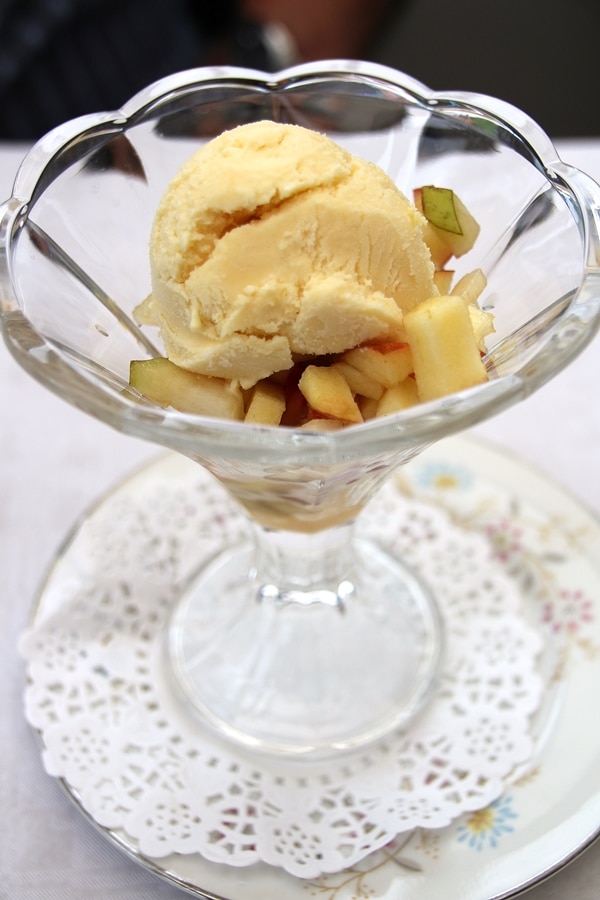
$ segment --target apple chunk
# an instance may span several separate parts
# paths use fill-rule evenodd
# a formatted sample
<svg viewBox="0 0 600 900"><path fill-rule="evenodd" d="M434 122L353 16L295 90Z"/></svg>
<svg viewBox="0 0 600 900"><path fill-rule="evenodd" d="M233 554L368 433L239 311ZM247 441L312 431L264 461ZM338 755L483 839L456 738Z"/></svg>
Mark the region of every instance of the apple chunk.
<svg viewBox="0 0 600 900"><path fill-rule="evenodd" d="M460 295L467 304L474 304L485 289L487 285L487 279L483 271L479 268L471 271L462 276L454 286L451 291L445 291L440 290L440 293L450 293Z"/></svg>
<svg viewBox="0 0 600 900"><path fill-rule="evenodd" d="M458 257L462 256L472 248L480 232L480 225L454 191L448 188L431 185L426 185L412 191L415 204L428 221L435 233L448 248L453 256Z"/></svg>
<svg viewBox="0 0 600 900"><path fill-rule="evenodd" d="M341 372L333 367L309 365L304 371L299 381L298 386L305 398L310 408L320 415L352 423L361 423L363 419L349 386Z"/></svg>
<svg viewBox="0 0 600 900"><path fill-rule="evenodd" d="M409 377L399 384L386 390L378 404L375 415L379 417L395 413L401 411L417 404L419 400L417 391L416 380Z"/></svg>
<svg viewBox="0 0 600 900"><path fill-rule="evenodd" d="M472 327L481 351L486 350L485 338L495 330L493 314L489 311L481 309L476 302L487 285L487 278L481 269L475 269L462 277L451 290L452 295L459 295L467 305Z"/></svg>
<svg viewBox="0 0 600 900"><path fill-rule="evenodd" d="M434 283L440 294L446 294L451 293L452 284L455 273L453 270L445 269L438 269L434 272L433 279Z"/></svg>
<svg viewBox="0 0 600 900"><path fill-rule="evenodd" d="M495 332L494 317L491 312L483 310L475 304L472 304L467 306L472 328L481 353L486 351L486 338Z"/></svg>
<svg viewBox="0 0 600 900"><path fill-rule="evenodd" d="M279 425L286 407L285 387L281 385L266 381L260 381L254 387L244 420L248 423L271 425Z"/></svg>
<svg viewBox="0 0 600 900"><path fill-rule="evenodd" d="M243 419L243 398L240 388L223 379L209 377L183 369L165 358L148 359L131 361L129 383L140 393L164 407L172 407L182 412L238 420Z"/></svg>
<svg viewBox="0 0 600 900"><path fill-rule="evenodd" d="M400 342L358 347L345 352L342 356L341 360L359 370L381 384L385 388L392 387L405 379L413 370L413 365L411 351L409 344L405 342Z"/></svg>
<svg viewBox="0 0 600 900"><path fill-rule="evenodd" d="M376 400L380 399L384 391L383 385L368 374L342 360L340 360L334 363L332 367L340 371L348 384L353 394Z"/></svg>
<svg viewBox="0 0 600 900"><path fill-rule="evenodd" d="M405 314L405 325L412 351L418 396L423 403L485 382L488 376L481 359L477 338L474 334L468 308L461 296L449 295L431 298L422 302Z"/></svg>

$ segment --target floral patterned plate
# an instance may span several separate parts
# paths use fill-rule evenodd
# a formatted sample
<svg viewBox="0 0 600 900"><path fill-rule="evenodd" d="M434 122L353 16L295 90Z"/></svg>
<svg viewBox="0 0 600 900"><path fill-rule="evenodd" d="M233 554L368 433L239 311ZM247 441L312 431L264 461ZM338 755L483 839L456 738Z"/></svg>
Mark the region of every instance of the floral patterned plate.
<svg viewBox="0 0 600 900"><path fill-rule="evenodd" d="M546 696L532 726L537 748L533 764L515 775L504 795L485 809L464 816L443 830L408 832L352 869L311 881L296 879L283 871L261 864L242 869L211 863L194 854L147 860L130 839L118 831L101 829L111 841L151 871L192 894L210 900L263 900L267 897L284 897L288 900L356 900L363 897L378 900L447 900L449 883L460 900L497 900L515 895L563 866L600 833L600 718L595 713L595 691L600 679L600 525L580 504L547 479L505 453L470 438L458 437L441 442L404 467L384 490L398 491L421 501L441 505L460 526L487 534L495 555L512 578L517 579L533 620L544 624L548 648L541 662ZM33 621L43 616L49 601L42 590ZM159 473L165 460L162 456L145 474ZM80 798L65 785L76 804Z"/></svg>

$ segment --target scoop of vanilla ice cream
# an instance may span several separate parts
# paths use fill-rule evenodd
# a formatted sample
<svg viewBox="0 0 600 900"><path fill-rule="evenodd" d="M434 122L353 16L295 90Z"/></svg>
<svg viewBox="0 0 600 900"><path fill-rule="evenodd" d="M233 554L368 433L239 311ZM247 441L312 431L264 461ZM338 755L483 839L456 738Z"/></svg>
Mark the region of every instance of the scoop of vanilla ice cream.
<svg viewBox="0 0 600 900"><path fill-rule="evenodd" d="M167 355L173 362L192 371L239 381L243 387L293 366L293 358L341 352L369 340L401 338L404 311L438 292L433 283L433 264L423 238L424 219L381 168L355 157L323 135L299 126L263 121L233 128L206 144L189 159L167 188L154 218L150 246L152 293L138 311L138 319L160 326Z"/></svg>

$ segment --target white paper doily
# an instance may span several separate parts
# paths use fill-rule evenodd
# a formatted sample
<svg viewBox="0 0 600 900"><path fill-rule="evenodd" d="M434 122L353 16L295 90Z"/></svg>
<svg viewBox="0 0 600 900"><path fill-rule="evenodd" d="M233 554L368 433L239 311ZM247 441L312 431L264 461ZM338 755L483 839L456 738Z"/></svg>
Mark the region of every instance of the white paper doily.
<svg viewBox="0 0 600 900"><path fill-rule="evenodd" d="M441 828L464 812L483 808L500 795L507 777L533 753L528 723L541 697L542 683L535 669L541 639L521 617L519 588L493 559L487 540L453 524L448 514L428 504L402 498L392 481L381 491L362 516L362 532L376 537L419 571L437 595L446 628L447 647L440 687L424 715L405 733L353 757L325 763L293 763L254 758L213 738L186 716L172 692L164 668L163 625L183 583L203 559L213 555L223 535L233 542L245 531L245 518L201 468L179 457L168 456L117 489L85 521L62 552L44 588L44 613L20 644L28 669L27 719L41 733L46 771L65 780L94 821L107 829L123 831L137 842L141 854L159 859L170 854L199 854L211 861L242 867L261 860L305 879L347 868L406 831Z"/></svg>

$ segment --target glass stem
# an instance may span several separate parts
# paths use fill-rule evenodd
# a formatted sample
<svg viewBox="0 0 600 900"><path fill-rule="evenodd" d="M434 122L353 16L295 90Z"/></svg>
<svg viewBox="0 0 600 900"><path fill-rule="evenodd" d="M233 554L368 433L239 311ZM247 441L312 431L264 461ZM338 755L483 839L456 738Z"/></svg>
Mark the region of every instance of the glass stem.
<svg viewBox="0 0 600 900"><path fill-rule="evenodd" d="M343 608L355 591L353 579L353 521L332 528L312 533L302 533L268 529L255 523L256 563L250 574L250 578L258 593L259 601L269 600L278 604L298 604L304 606L317 603Z"/></svg>

